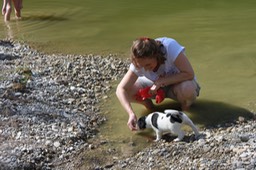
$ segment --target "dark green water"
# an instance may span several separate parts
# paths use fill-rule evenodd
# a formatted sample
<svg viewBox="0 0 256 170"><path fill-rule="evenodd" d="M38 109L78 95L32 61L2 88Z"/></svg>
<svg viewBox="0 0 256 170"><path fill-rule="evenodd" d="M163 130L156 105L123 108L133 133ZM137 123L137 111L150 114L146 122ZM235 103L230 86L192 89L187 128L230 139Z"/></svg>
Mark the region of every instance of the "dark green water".
<svg viewBox="0 0 256 170"><path fill-rule="evenodd" d="M127 58L129 54L129 49L132 42L136 37L144 36L155 37L166 36L174 38L186 47L186 53L193 66L202 89L199 100L189 113L193 120L200 126L205 126L235 119L240 115L247 116L252 112L256 112L256 28L256 0L193 0L163 0L159 1L153 0L142 1L132 0L112 0L104 1L96 0L92 1L84 0L71 1L67 0L24 0L23 20L19 21L13 20L7 24L0 20L1 27L0 38L11 38L23 40L40 50L49 53L89 54L87 53L100 54L116 53L121 58ZM112 98L107 103L106 111L110 121L103 128L101 134L105 137L118 141L125 141L118 143L123 146L130 141L137 143L139 148L145 139L140 136L129 131L126 125L128 116L121 107L112 91ZM148 112L139 106L134 105L135 109L139 116ZM175 107L172 101L167 101L167 107L165 104L158 108L169 107Z"/></svg>

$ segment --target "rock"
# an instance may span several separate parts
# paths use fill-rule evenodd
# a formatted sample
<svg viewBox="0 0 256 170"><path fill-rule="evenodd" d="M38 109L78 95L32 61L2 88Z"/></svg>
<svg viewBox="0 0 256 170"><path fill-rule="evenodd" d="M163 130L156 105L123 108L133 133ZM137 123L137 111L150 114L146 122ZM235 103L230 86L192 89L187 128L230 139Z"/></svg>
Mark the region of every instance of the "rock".
<svg viewBox="0 0 256 170"><path fill-rule="evenodd" d="M59 141L55 141L53 144L56 148L60 147L61 145Z"/></svg>
<svg viewBox="0 0 256 170"><path fill-rule="evenodd" d="M240 138L242 142L247 142L249 140L249 136L247 135L241 135Z"/></svg>

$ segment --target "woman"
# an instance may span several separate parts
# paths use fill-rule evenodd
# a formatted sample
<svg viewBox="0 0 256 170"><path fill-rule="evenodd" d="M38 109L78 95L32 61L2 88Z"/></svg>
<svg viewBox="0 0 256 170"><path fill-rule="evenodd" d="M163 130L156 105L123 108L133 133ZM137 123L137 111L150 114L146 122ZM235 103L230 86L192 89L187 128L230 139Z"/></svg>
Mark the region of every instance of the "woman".
<svg viewBox="0 0 256 170"><path fill-rule="evenodd" d="M117 97L129 116L128 122L127 124L131 131L136 130L136 126L137 118L131 106L131 102L135 102L143 104L147 109L153 109L154 105L151 99L142 100L136 100L136 95L140 88L141 89L149 86L151 87L149 93L155 95L158 89L163 88L166 97L176 100L181 104L182 110L188 110L199 94L200 88L196 81L193 69L184 52L185 48L172 38L166 38L166 37L154 39L143 37L133 42L131 49L131 61L130 68L121 81L118 86L116 92Z"/></svg>

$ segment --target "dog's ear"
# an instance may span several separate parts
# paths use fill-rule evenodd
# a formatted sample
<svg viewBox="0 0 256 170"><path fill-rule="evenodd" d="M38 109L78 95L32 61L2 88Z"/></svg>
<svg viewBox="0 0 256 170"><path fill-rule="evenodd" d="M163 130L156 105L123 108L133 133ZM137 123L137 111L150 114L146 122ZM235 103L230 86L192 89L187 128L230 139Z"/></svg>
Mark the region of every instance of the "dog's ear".
<svg viewBox="0 0 256 170"><path fill-rule="evenodd" d="M145 129L146 127L146 116L142 116L144 117L139 118L138 122L137 122L139 129Z"/></svg>

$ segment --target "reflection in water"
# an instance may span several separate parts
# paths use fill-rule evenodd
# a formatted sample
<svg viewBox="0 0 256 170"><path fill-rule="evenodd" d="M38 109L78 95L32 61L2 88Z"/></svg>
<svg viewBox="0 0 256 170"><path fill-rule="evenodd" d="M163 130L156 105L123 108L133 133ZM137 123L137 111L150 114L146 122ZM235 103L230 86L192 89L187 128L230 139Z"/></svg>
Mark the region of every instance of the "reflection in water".
<svg viewBox="0 0 256 170"><path fill-rule="evenodd" d="M4 29L6 33L5 34L7 39L13 39L14 38L13 33L13 32L10 22L5 22L5 29Z"/></svg>
<svg viewBox="0 0 256 170"><path fill-rule="evenodd" d="M16 34L17 36L20 32L20 20L15 20L17 21L8 21L3 23L4 27L4 34L6 39L14 40L16 38Z"/></svg>

